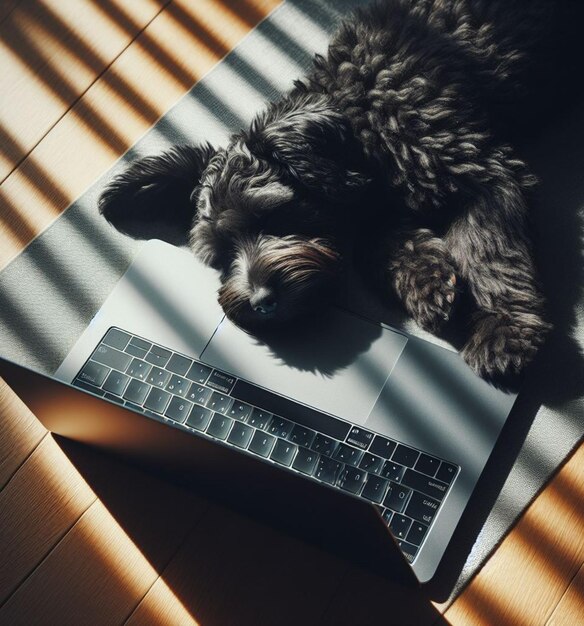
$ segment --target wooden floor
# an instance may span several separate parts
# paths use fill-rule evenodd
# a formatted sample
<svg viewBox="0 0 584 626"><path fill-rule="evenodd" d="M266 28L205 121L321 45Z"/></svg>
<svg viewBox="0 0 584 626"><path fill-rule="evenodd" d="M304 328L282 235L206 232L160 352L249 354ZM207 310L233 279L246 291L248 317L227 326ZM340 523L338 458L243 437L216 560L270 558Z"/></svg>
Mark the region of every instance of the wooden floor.
<svg viewBox="0 0 584 626"><path fill-rule="evenodd" d="M352 624L456 624L568 625L584 623L584 446L579 449L536 500L476 578L442 617L440 605L431 605L424 591L401 589L317 550L179 489L70 443L55 440L0 380L0 624L188 624L215 625ZM0 0L0 264L1 268L115 161L162 114L280 1L272 0Z"/></svg>

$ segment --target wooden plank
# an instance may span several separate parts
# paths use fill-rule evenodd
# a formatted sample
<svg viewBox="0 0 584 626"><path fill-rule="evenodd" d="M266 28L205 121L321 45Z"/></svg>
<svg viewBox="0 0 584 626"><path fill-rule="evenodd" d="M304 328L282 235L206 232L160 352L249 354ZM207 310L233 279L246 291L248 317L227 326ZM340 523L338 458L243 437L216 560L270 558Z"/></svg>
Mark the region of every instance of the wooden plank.
<svg viewBox="0 0 584 626"><path fill-rule="evenodd" d="M556 626L575 625L584 622L584 565L583 563L567 590L554 610L547 623L547 626Z"/></svg>
<svg viewBox="0 0 584 626"><path fill-rule="evenodd" d="M43 426L2 379L0 379L0 492L13 475L38 445L47 432Z"/></svg>
<svg viewBox="0 0 584 626"><path fill-rule="evenodd" d="M157 572L101 502L97 500L41 564L17 590L0 610L0 624L58 624L62 626L84 624L119 624L129 615L158 576Z"/></svg>
<svg viewBox="0 0 584 626"><path fill-rule="evenodd" d="M0 604L5 600L71 528L83 513L95 500L96 496L64 455L51 436L47 435L0 494ZM13 623L4 621L0 610L0 623Z"/></svg>
<svg viewBox="0 0 584 626"><path fill-rule="evenodd" d="M107 509L157 571L162 570L193 528L203 516L209 505L206 500L185 489L153 476L95 450L59 437L58 444Z"/></svg>
<svg viewBox="0 0 584 626"><path fill-rule="evenodd" d="M135 612L130 617L126 624L135 624L139 626L158 626L161 624L180 624L180 626L195 626L200 623L195 618L189 611L185 605L189 603L188 599L182 600L168 585L162 575L156 581L137 608Z"/></svg>
<svg viewBox="0 0 584 626"><path fill-rule="evenodd" d="M7 19L10 14L14 9L22 0L3 0L0 4L0 23Z"/></svg>
<svg viewBox="0 0 584 626"><path fill-rule="evenodd" d="M438 611L432 604L421 588L403 587L373 574L353 567L346 574L331 600L323 619L318 623L324 626L376 626L380 624L402 626L409 624L421 626L446 623Z"/></svg>
<svg viewBox="0 0 584 626"><path fill-rule="evenodd" d="M114 4L125 6L132 18L133 29L122 29L90 0L46 0L21 3L0 26L0 92L2 96L2 108L0 112L0 126L18 138L18 145L3 142L0 163L0 182L4 179L46 134L146 25L152 20L169 0L147 0L131 3L115 0Z"/></svg>
<svg viewBox="0 0 584 626"><path fill-rule="evenodd" d="M115 61L46 135L4 182L0 188L0 230L4 232L0 249L0 270L36 234L40 232L126 150L202 76L249 32L250 27L279 4L281 0L251 0L237 3L212 0L176 0L157 16L139 36ZM138 25L128 10L112 0L101 0L94 6L129 34ZM12 128L0 125L0 146L10 160L27 153L27 145ZM61 75L64 70L54 61L44 66L49 75ZM242 14L237 18L236 8L241 8Z"/></svg>
<svg viewBox="0 0 584 626"><path fill-rule="evenodd" d="M584 560L584 445L582 444L525 513L495 553L445 614L448 621L455 626L467 624L480 625L516 626L542 624L550 617Z"/></svg>
<svg viewBox="0 0 584 626"><path fill-rule="evenodd" d="M208 506L207 502L184 490L134 469L89 448L61 439L58 446L51 435L47 435L28 460L18 471L0 496L0 605L35 568L69 530L87 507L99 496L100 501L115 518L120 534L137 546L141 555L157 571L163 569L191 529L201 517ZM52 571L50 575L55 582L47 581L47 585L57 584L61 577ZM83 612L85 604L79 603L78 608ZM56 616L59 609L56 605L52 608ZM79 558L89 558L87 554L81 554ZM0 623L4 623L2 614L0 610Z"/></svg>
<svg viewBox="0 0 584 626"><path fill-rule="evenodd" d="M192 533L188 540L161 575L127 622L132 625L194 623L187 618L203 624L224 624L280 626L303 624L307 626L320 623L323 614L347 567L345 563L317 549L235 513L214 506Z"/></svg>

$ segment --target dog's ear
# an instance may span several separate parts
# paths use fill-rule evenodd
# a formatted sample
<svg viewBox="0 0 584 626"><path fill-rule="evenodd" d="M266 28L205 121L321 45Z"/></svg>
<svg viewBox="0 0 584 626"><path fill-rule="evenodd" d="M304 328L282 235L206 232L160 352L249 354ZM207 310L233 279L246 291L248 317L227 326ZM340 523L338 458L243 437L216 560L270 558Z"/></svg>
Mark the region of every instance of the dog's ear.
<svg viewBox="0 0 584 626"><path fill-rule="evenodd" d="M246 142L250 151L260 157L278 164L290 175L315 194L339 201L348 200L350 192L359 190L371 181L364 173L364 161L347 119L324 97L298 96L288 98L274 105L265 113L257 117L253 122Z"/></svg>
<svg viewBox="0 0 584 626"><path fill-rule="evenodd" d="M259 214L267 212L274 207L278 207L293 200L294 195L292 189L288 186L276 181L259 186L247 188L243 192L244 201L251 207L253 211Z"/></svg>
<svg viewBox="0 0 584 626"><path fill-rule="evenodd" d="M208 144L200 146L176 146L160 155L145 157L134 162L122 173L114 177L101 195L99 201L99 209L103 216L120 231L133 237L142 239L154 237L181 245L186 243L196 210L195 204L191 200L191 195L200 183L201 175L216 150Z"/></svg>

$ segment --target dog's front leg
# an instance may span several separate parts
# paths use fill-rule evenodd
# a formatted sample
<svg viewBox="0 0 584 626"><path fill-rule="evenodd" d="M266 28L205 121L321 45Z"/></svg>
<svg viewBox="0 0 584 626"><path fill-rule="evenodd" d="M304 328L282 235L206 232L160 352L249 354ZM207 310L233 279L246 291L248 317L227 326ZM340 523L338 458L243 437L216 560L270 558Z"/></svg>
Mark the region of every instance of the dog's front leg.
<svg viewBox="0 0 584 626"><path fill-rule="evenodd" d="M525 201L521 188L509 178L504 185L494 184L489 190L475 196L466 209L451 225L445 236L446 243L477 306L471 325L471 335L460 353L469 365L482 377L493 380L508 380L509 376L518 375L534 357L550 328L545 312L545 301L538 283L531 247Z"/></svg>
<svg viewBox="0 0 584 626"><path fill-rule="evenodd" d="M412 228L399 231L393 234L390 241L386 242L385 253L390 252L386 262L386 278L389 282L391 290L396 294L408 313L423 329L436 334L450 317L457 293L457 273L453 259L448 250L445 242L430 230L425 228Z"/></svg>

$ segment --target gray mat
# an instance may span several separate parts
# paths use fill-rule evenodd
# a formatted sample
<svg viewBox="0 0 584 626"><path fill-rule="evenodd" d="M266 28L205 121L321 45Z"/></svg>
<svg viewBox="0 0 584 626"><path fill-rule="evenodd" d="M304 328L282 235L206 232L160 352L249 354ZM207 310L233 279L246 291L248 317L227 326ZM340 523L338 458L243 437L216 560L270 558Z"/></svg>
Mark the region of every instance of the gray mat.
<svg viewBox="0 0 584 626"><path fill-rule="evenodd" d="M314 51L323 52L338 17L361 3L357 0L289 0L266 19L243 42L178 102L111 170L107 172L0 275L0 348L3 356L46 373L53 373L129 264L140 243L119 235L96 214L96 198L110 177L136 156L158 152L172 143L208 140L218 145L226 142L230 133L246 125L266 100L278 96L306 69ZM529 146L530 161L543 180L536 204L536 221L543 236L539 246L543 275L558 328L524 388L491 468L494 477L483 482L469 513L465 517L437 578L442 584L440 595L458 591L500 541L516 518L584 434L584 366L577 344L584 345L584 311L582 253L582 209L584 202L583 152L580 140L584 135L584 115L575 114L552 125ZM357 280L349 279L341 299L346 304L388 324L401 324L410 332L437 342L363 291Z"/></svg>

